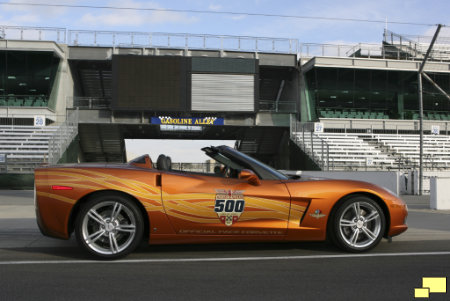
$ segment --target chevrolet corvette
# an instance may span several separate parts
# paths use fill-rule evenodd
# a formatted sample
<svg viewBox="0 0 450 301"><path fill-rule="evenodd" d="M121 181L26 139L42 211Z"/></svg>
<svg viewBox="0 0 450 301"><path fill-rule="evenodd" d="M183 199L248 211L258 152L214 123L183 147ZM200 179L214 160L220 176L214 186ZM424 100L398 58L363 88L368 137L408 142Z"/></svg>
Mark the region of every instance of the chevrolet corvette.
<svg viewBox="0 0 450 301"><path fill-rule="evenodd" d="M97 258L114 259L130 254L144 239L152 244L211 243L270 241L318 241L329 240L344 251L361 252L374 248L382 238L394 236L406 231L407 205L393 193L373 184L358 181L305 178L291 178L243 153L226 146L212 146L201 149L217 163L210 172L192 172L172 169L171 158L161 154L155 164L147 154L124 164L81 164L45 166L35 169L35 205L38 226L44 235L68 240L73 232L80 247Z"/></svg>

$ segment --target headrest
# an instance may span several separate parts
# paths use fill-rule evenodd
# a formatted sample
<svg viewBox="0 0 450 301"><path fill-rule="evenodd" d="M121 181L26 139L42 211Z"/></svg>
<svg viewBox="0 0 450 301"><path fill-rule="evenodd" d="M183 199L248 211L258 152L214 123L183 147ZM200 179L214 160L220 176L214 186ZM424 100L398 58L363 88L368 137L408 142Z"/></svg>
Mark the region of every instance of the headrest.
<svg viewBox="0 0 450 301"><path fill-rule="evenodd" d="M167 161L167 157L165 155L161 154L160 154L157 160L157 169L160 170L168 170Z"/></svg>
<svg viewBox="0 0 450 301"><path fill-rule="evenodd" d="M166 159L166 164L167 170L171 170L172 168L172 162L171 157L167 156L166 155L165 161Z"/></svg>

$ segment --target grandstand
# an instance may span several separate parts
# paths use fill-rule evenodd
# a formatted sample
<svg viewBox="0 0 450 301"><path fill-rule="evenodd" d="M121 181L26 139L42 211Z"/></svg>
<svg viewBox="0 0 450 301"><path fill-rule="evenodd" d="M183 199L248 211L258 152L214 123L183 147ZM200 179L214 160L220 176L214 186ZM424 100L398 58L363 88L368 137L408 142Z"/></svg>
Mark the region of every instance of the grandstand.
<svg viewBox="0 0 450 301"><path fill-rule="evenodd" d="M409 134L382 134L360 133L324 133L302 132L292 132L292 139L303 149L305 153L309 154L322 169L329 170L358 170L362 169L369 170L405 170L418 168L419 164L419 135ZM450 170L450 136L424 135L424 167L429 170Z"/></svg>
<svg viewBox="0 0 450 301"><path fill-rule="evenodd" d="M9 125L0 125L0 149L3 159L0 163L0 172L7 173L22 173L29 174L34 172L34 168L43 164L56 164L77 135L78 131L76 111L70 115L62 124L45 126Z"/></svg>
<svg viewBox="0 0 450 301"><path fill-rule="evenodd" d="M0 26L0 138L1 144L0 155L8 164L0 162L3 171L30 173L35 166L44 162L64 162L68 159L62 155L67 151L76 153L75 161L115 162L124 160L124 139L234 139L238 148L280 169L365 170L401 170L405 172L419 168L419 113L417 72L430 42L430 37L413 37L386 31L380 44L337 45L302 43L295 39L190 34L113 32L6 26ZM428 81L423 80L424 126L424 168L431 171L450 170L449 144L450 122L450 101ZM440 36L423 71L448 94L450 90L450 39ZM163 127L158 121L162 115L174 120L217 119L219 123L195 128L185 127ZM44 127L33 122L40 116L46 121ZM315 131L317 122L322 130Z"/></svg>

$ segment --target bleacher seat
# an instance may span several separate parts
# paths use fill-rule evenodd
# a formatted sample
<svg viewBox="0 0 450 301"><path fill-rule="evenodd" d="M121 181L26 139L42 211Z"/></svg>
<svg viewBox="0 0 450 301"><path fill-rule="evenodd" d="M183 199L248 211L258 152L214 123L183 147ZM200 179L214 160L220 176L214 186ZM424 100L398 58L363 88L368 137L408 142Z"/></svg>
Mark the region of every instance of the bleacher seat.
<svg viewBox="0 0 450 301"><path fill-rule="evenodd" d="M34 168L48 161L49 147L49 140L59 128L55 126L36 127L32 126L12 126L0 125L0 153L5 154L7 157L8 172L14 172L33 173Z"/></svg>
<svg viewBox="0 0 450 301"><path fill-rule="evenodd" d="M302 133L293 133L297 137L295 141L308 153L314 153L315 158L321 160L330 160L330 169L344 170L345 169L368 169L367 163L369 159L374 163L369 168L382 170L388 168L405 168L407 163L411 166L418 166L419 162L419 135L378 134L338 133L314 133L314 138L311 143L311 133L307 132L304 138ZM446 168L450 168L450 136L442 135L424 135L424 161L425 167L435 169ZM327 153L326 147L322 148L323 145L328 145L329 152Z"/></svg>

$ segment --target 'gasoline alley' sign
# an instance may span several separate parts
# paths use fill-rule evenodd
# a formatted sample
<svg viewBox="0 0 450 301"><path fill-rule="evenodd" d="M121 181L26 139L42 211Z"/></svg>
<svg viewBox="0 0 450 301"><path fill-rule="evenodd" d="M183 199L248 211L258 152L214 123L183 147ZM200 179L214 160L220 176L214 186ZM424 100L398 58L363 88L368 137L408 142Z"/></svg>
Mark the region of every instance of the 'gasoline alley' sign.
<svg viewBox="0 0 450 301"><path fill-rule="evenodd" d="M151 117L150 124L172 125L224 125L224 118L210 117L206 117L202 118L194 117L183 118L173 117L160 116L158 117Z"/></svg>

